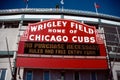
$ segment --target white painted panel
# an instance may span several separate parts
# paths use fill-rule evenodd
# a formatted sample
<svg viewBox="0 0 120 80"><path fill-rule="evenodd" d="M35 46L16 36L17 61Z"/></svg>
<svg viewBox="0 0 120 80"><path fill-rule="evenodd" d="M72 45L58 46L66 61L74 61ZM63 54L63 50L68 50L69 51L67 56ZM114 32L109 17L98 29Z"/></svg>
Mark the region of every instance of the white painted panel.
<svg viewBox="0 0 120 80"><path fill-rule="evenodd" d="M112 67L113 76L114 80L118 80L117 75L117 71L120 71L120 63L118 62L111 62L111 64L113 68ZM114 67L113 65L114 63Z"/></svg>
<svg viewBox="0 0 120 80"><path fill-rule="evenodd" d="M71 19L76 20L87 21L98 22L98 18L94 18L84 17L72 16L64 16L65 19Z"/></svg>
<svg viewBox="0 0 120 80"><path fill-rule="evenodd" d="M17 44L18 32L18 28L7 28L5 29L0 29L0 51L7 51L6 42L6 38L7 36L8 46L10 51L12 51L16 50L16 44L17 46L16 42Z"/></svg>
<svg viewBox="0 0 120 80"><path fill-rule="evenodd" d="M25 15L24 19L25 18L26 18L30 19L28 18L32 19L30 18L36 19L45 18L49 19L47 18L53 18L51 19L57 18L61 18L61 16L59 15Z"/></svg>
<svg viewBox="0 0 120 80"><path fill-rule="evenodd" d="M120 27L120 22L113 21L102 19L101 18L101 22L104 23L108 24L119 25Z"/></svg>
<svg viewBox="0 0 120 80"><path fill-rule="evenodd" d="M20 30L21 29L26 30L27 26L21 26Z"/></svg>
<svg viewBox="0 0 120 80"><path fill-rule="evenodd" d="M0 20L5 19L20 19L21 17L21 15L9 15L7 16L0 16Z"/></svg>
<svg viewBox="0 0 120 80"><path fill-rule="evenodd" d="M20 31L19 35L20 33L20 36L23 35L24 31Z"/></svg>

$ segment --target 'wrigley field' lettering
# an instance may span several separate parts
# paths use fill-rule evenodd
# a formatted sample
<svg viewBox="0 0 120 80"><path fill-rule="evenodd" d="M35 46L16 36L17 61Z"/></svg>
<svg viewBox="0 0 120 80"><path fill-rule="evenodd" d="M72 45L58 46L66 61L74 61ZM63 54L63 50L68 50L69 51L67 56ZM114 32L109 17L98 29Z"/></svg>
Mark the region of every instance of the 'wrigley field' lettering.
<svg viewBox="0 0 120 80"><path fill-rule="evenodd" d="M95 31L95 27L88 26L84 24L79 23L75 21L63 20L51 20L49 21L44 21L39 23L31 24L27 27L29 27L27 34L28 32L29 34L27 37L28 41L32 41L47 42L63 42L78 43L96 43Z"/></svg>

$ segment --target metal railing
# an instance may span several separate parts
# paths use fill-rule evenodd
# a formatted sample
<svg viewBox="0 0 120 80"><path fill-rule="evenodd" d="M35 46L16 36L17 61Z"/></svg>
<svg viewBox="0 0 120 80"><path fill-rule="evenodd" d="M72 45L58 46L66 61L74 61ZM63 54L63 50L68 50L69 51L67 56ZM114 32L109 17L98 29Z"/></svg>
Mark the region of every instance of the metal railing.
<svg viewBox="0 0 120 80"><path fill-rule="evenodd" d="M93 16L93 15L97 17L99 16L109 18L113 19L112 18L120 20L120 17L109 15L100 13L98 14L94 13L96 12L85 11L79 10L67 9L63 9L49 8L26 8L28 9L24 8L20 8L22 9L12 9L0 10L0 14L4 14L17 13L29 13L27 12L31 13L35 12L33 13L38 13L42 12L41 13L43 12L46 13L44 12L49 13L67 13L72 14L70 13L78 15L82 14L81 15L83 14L86 15Z"/></svg>

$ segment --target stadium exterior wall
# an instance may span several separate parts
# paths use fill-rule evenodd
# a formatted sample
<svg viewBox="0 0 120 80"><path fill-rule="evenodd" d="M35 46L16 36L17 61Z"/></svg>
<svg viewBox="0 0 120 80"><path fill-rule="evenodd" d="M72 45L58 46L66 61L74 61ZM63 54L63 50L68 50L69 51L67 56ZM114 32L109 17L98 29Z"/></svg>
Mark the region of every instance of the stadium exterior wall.
<svg viewBox="0 0 120 80"><path fill-rule="evenodd" d="M66 19L75 20L85 24L91 25L96 27L104 41L106 48L108 62L110 71L109 72L113 73L107 75L113 75L113 80L119 80L120 78L120 45L120 18L118 17L102 14L98 14L91 12L81 11L64 9L63 11L60 9L12 9L8 10L0 10L0 74L1 72L0 77L2 73L5 70L6 75L2 77L5 77L4 80L11 80L11 79L13 76L11 76L11 72L14 76L16 74L17 80L26 80L25 78L26 73L30 70L29 68L19 67L15 68L16 62L16 57L18 49L18 45L20 37L26 29L28 23L32 23L41 22L45 20L54 19ZM33 69L33 71L36 75L38 73L37 70L42 72L38 74L41 74L47 70L43 69L39 69L35 68L37 69ZM56 73L58 77L61 76L57 73L61 70L50 70L52 76L54 72ZM75 72L74 70L71 72L69 70L65 70L66 72L70 72L69 74L67 74L68 76ZM12 67L12 73L11 71L9 66L11 65ZM64 74L64 70L63 70L62 74L61 72L62 76ZM80 72L84 74L84 70ZM9 49L8 51L7 46L8 44ZM8 43L7 45L6 41L7 39ZM91 72L87 71L87 74ZM8 63L12 62L11 63L11 64ZM98 73L101 74L101 73L102 72ZM41 79L43 79L42 76ZM97 79L99 80L101 78ZM8 53L9 51L9 55ZM11 59L12 57L12 61ZM14 73L15 71L16 73ZM54 77L53 75L52 77Z"/></svg>

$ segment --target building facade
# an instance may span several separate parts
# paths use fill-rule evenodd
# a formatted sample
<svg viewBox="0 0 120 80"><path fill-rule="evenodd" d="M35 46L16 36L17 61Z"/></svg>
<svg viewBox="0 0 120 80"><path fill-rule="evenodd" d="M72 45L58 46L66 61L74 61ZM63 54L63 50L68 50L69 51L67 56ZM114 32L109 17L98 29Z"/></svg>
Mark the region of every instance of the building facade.
<svg viewBox="0 0 120 80"><path fill-rule="evenodd" d="M19 80L106 80L109 78L115 80L119 80L120 78L120 71L119 67L120 67L119 59L120 47L119 48L120 40L120 18L118 17L110 16L102 14L98 14L90 12L71 10L63 9L65 10L57 9L14 9L12 10L1 10L0 13L0 39L1 37L0 44L0 73L0 79L3 80L11 80L13 76L13 78ZM33 24L39 22L43 22L51 19L62 19L73 20L89 26L95 26L99 34L102 38L104 42L106 51L104 51L108 54L104 55L105 57L105 63L101 61L102 65L97 65L98 63L96 56L94 57L96 66L93 64L94 62L90 60L93 59L93 56L82 56L78 56L74 55L70 56L62 55L38 55L40 56L26 54L24 55L17 54L19 50L20 40L20 38L24 33L27 29L27 27L29 23ZM86 63L88 67L86 69L85 67ZM100 57L101 58L100 60L104 59L102 58L104 57ZM85 59L91 59L86 61ZM83 62L79 61L83 60ZM109 76L114 75L111 77ZM65 65L63 64L66 63ZM105 66L107 67L102 67Z"/></svg>

